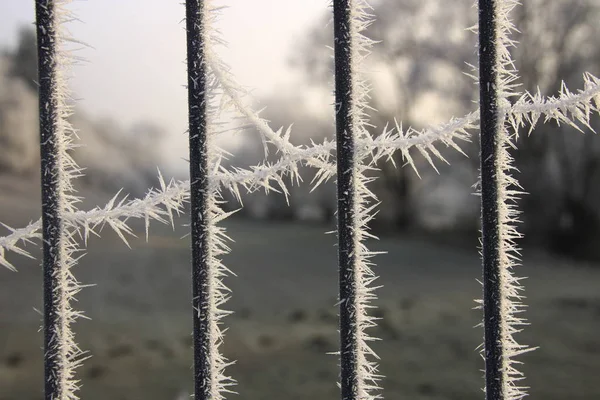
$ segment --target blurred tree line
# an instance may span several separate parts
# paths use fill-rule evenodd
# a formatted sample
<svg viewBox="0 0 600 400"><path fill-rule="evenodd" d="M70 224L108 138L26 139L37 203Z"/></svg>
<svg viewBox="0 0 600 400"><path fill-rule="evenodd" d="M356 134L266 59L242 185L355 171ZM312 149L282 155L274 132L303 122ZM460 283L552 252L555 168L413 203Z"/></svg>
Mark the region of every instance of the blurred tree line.
<svg viewBox="0 0 600 400"><path fill-rule="evenodd" d="M109 118L93 119L79 109L70 119L73 126L80 131L81 146L74 149L73 156L80 166L85 166L85 174L78 182L104 191L115 192L122 188L128 193L138 196L143 195L149 187L157 184L156 166L161 162L160 143L165 137L165 131L151 122L140 122L125 130ZM5 50L0 57L0 178L10 175L28 179L39 179L39 131L37 89L37 47L35 31L27 26L19 29L17 48Z"/></svg>
<svg viewBox="0 0 600 400"><path fill-rule="evenodd" d="M371 105L377 110L371 114L376 136L387 122L403 121L404 127L422 128L476 110L479 90L467 73L472 73L470 66L477 65L476 36L465 28L477 25L477 12L472 0L456 0L450 5L446 0L373 0L374 21L365 34L377 42L369 59L370 67L384 84L373 83ZM528 193L519 202L526 239L556 251L574 256L599 258L595 245L600 239L600 139L591 132L581 133L567 126L540 123L530 137L526 128L520 134L514 156L519 171L517 178ZM512 17L518 30L514 37L518 43L512 52L520 78L519 89L550 96L559 94L563 80L572 91L583 87L582 73L588 72L600 77L600 47L597 42L600 32L600 3L594 0L529 0L516 8ZM453 190L440 190L442 186L458 188L469 196L478 174L478 138L474 137L472 143L463 146L470 159L458 155L451 149L443 153L452 164L449 168L441 164L439 177L426 165L420 166L421 180L409 167L395 168L388 162L380 163L381 179L376 184L376 191L385 198L379 208L387 209L391 200L397 212L387 214L397 228L403 230L421 226L426 218L423 214L430 214L454 199L456 204L452 212L457 215L445 228L477 231L478 227L478 203L456 195ZM293 65L303 71L307 81L332 91L333 61L331 57L332 33L328 15L313 28L291 60ZM423 207L436 191L439 197L432 207ZM405 162L398 153L395 162L401 167ZM595 115L591 126L598 128L598 119Z"/></svg>

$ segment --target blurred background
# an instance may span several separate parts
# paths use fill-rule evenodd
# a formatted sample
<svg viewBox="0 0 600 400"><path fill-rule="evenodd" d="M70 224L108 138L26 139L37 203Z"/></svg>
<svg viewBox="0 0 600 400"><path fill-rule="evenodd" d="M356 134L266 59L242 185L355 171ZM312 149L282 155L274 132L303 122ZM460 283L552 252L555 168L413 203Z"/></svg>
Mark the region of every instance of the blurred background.
<svg viewBox="0 0 600 400"><path fill-rule="evenodd" d="M438 146L450 165L437 161L438 175L419 154L414 154L421 178L397 155L396 164L382 163L372 189L381 202L371 230L381 239L368 244L372 250L388 252L374 258L382 286L376 312L382 319L373 334L384 339L372 345L381 356L383 397L421 399L481 399L483 361L475 348L482 342L481 311L472 309L481 294L478 243L479 200L473 193L478 174L478 139L461 145L468 157ZM331 181L309 194L314 170L302 168L303 185L290 185L290 203L277 193L243 195L243 208L226 222L232 250L224 262L237 276L225 279L232 291L224 354L237 362L227 370L240 383L236 389L244 399L299 398L331 399L337 396L337 357L325 353L337 350L337 276L335 235L325 233L335 228L335 186ZM79 49L71 87L77 100L71 123L79 130L81 146L72 153L86 175L77 182L85 210L104 203L120 189L136 198L157 184L157 166L167 178L187 179L184 7L178 1L75 1L69 6L81 20L67 25L73 36L90 46ZM600 399L596 376L600 370L600 184L600 140L593 132L549 124L521 132L514 155L519 180L528 194L521 199L523 264L515 273L525 279L528 325L517 339L540 349L520 357L533 399ZM131 221L139 238L131 239L131 251L107 230L90 240L74 275L87 286L78 296L77 307L92 319L77 322L78 343L93 356L79 371L83 399L174 399L188 394L191 387L190 251L185 214L172 227L154 223L146 243L141 222ZM419 129L477 109L478 88L467 74L477 62L474 34L465 29L476 24L477 11L470 0L448 3L442 0L373 0L375 18L366 35L378 41L368 62L374 136L395 119ZM297 145L334 137L331 13L326 0L258 0L236 3L224 10L217 26L230 45L219 50L241 85L249 88L274 129L292 124L292 141ZM40 216L36 49L33 2L0 0L0 222L20 228ZM529 0L513 12L519 46L513 49L522 89L556 96L563 80L572 91L582 87L584 71L600 77L599 4L592 0ZM41 277L38 245L27 246L37 260L8 255L20 272L0 271L0 400L42 399L41 322ZM250 129L220 138L220 145L232 153L230 166L251 166L263 160L262 142ZM227 210L241 208L235 199L225 194ZM9 231L0 226L0 237Z"/></svg>

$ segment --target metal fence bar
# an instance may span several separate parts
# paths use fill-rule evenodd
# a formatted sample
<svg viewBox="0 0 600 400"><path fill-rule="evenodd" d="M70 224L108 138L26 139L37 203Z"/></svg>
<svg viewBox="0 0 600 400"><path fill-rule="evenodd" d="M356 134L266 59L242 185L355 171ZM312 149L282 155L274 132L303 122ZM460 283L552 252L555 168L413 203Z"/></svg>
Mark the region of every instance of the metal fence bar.
<svg viewBox="0 0 600 400"><path fill-rule="evenodd" d="M351 0L335 0L333 4L335 72L335 90L337 158L337 204L339 283L341 382L341 399L346 400L357 400L358 386L357 343L358 327L356 303L356 266L355 245L356 233L353 226L355 207L355 192L354 188L355 174L354 168L355 152L354 129L351 112L353 103L351 56L352 43L351 30Z"/></svg>
<svg viewBox="0 0 600 400"><path fill-rule="evenodd" d="M207 11L203 0L186 0L187 62L189 130L191 224L192 270L194 369L194 388L196 400L209 400L214 384L211 355L210 320L216 316L210 314L210 297L208 253L210 244L208 231L209 209L207 131L207 87L205 53L204 13Z"/></svg>
<svg viewBox="0 0 600 400"><path fill-rule="evenodd" d="M484 320L485 383L487 400L504 400L502 367L504 350L502 345L501 312L501 288L499 251L500 253L499 211L498 207L499 185L497 177L498 165L498 149L497 138L500 133L498 126L498 101L497 84L498 80L496 43L497 31L496 0L479 0L479 75L480 97L481 185L482 241L484 299L483 297Z"/></svg>
<svg viewBox="0 0 600 400"><path fill-rule="evenodd" d="M37 0L35 4L38 60L39 104L41 175L42 224L43 242L43 289L44 383L45 400L61 399L64 391L62 376L64 372L60 366L66 363L66 354L58 350L60 343L64 343L64 333L61 327L60 305L66 297L60 284L60 271L63 260L61 252L64 228L61 213L61 202L59 146L58 127L59 122L57 70L57 35L56 8L53 0Z"/></svg>

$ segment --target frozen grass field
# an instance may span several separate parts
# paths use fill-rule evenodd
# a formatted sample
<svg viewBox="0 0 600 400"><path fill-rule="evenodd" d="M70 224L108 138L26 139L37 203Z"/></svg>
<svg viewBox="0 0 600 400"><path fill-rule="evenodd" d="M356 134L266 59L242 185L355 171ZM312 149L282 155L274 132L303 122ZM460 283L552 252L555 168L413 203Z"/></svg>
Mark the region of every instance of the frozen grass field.
<svg viewBox="0 0 600 400"><path fill-rule="evenodd" d="M325 354L338 349L336 296L337 278L335 235L324 235L328 227L231 219L226 222L233 252L225 257L225 264L238 275L225 280L234 293L227 306L236 313L224 320L229 329L224 346L225 356L238 362L227 370L237 380L240 396L229 396L252 400L281 398L322 400L335 398L340 390L336 386L338 357ZM132 251L107 229L101 239L91 237L87 253L73 272L82 284L93 283L77 296L76 309L83 309L92 320L80 320L75 327L80 346L93 355L78 372L82 381L81 398L88 400L111 399L173 400L191 388L191 294L189 237L181 239L187 230L180 218L173 233L171 227L153 223L148 244L144 241L142 225L137 225L140 238L130 240ZM480 260L476 250L437 245L422 240L403 237L386 237L368 244L370 248L389 252L376 258L379 288L376 313L383 318L374 332L383 340L372 344L380 357L383 394L388 399L481 399L483 361L476 350L482 340L481 310L474 310L474 298L481 298ZM578 264L526 249L519 275L525 277L528 326L519 337L521 342L541 348L521 357L532 399L557 400L600 399L600 385L596 377L600 367L600 267ZM41 262L12 255L19 272L0 271L0 400L37 400L42 398L42 353L41 316L33 310L41 308ZM37 215L37 186L11 187L10 194L0 199L1 220L20 227Z"/></svg>

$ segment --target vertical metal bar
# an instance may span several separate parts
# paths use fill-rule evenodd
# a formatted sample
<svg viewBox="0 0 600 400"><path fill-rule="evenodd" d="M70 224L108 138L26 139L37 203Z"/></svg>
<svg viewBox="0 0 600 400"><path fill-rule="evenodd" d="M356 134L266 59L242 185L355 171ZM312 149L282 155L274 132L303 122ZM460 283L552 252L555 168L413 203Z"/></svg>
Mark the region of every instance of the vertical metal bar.
<svg viewBox="0 0 600 400"><path fill-rule="evenodd" d="M498 80L496 40L496 0L479 0L479 58L480 106L481 128L480 132L481 154L481 190L483 276L484 298L483 302L484 314L484 339L486 394L486 400L500 400L504 398L503 388L504 384L502 372L503 356L501 322L501 290L499 253L500 247L498 194L498 137L500 133L498 127L498 101L497 84Z"/></svg>
<svg viewBox="0 0 600 400"><path fill-rule="evenodd" d="M333 4L334 32L336 119L337 159L337 193L339 285L340 315L341 399L346 400L356 400L358 391L357 340L358 327L356 303L356 279L355 232L353 224L355 208L354 169L355 149L352 114L351 116L353 98L352 85L352 73L351 0L335 0Z"/></svg>
<svg viewBox="0 0 600 400"><path fill-rule="evenodd" d="M207 262L209 247L208 222L209 217L208 198L208 169L206 99L207 88L205 54L204 18L205 8L203 0L186 0L187 58L190 169L192 272L194 367L194 387L196 400L209 400L212 389L213 381L211 366L211 351L210 322L213 317L210 312L209 266Z"/></svg>
<svg viewBox="0 0 600 400"><path fill-rule="evenodd" d="M56 69L57 65L57 31L55 13L55 4L53 0L37 0L35 4L37 39L39 95L40 146L41 162L41 186L43 249L43 261L44 371L45 383L44 388L45 400L60 399L64 390L61 386L62 376L61 364L65 363L66 355L60 351L60 344L64 340L60 322L60 305L65 295L60 287L61 243L64 228L60 212L61 206L60 169L57 126L59 118Z"/></svg>

